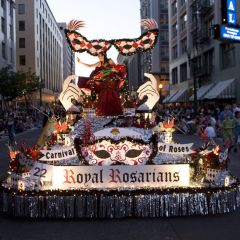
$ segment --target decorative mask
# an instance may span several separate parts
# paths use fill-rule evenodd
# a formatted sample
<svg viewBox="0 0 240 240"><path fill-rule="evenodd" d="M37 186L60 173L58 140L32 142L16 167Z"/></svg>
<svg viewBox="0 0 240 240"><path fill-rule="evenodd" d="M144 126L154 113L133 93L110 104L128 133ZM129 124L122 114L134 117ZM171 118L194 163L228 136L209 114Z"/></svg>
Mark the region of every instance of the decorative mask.
<svg viewBox="0 0 240 240"><path fill-rule="evenodd" d="M135 141L131 141L123 139L125 140L117 141L105 140L99 141L93 145L89 145L81 148L81 153L83 157L87 160L90 165L100 165L98 166L107 165L119 164L134 165L145 165L148 159L152 153L153 149L151 144L146 144Z"/></svg>

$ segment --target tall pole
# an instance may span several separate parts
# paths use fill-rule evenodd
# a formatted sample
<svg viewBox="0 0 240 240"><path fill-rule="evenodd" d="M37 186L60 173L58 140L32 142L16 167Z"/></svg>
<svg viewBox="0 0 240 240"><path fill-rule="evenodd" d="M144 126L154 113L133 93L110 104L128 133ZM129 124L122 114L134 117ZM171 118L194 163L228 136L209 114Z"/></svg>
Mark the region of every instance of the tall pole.
<svg viewBox="0 0 240 240"><path fill-rule="evenodd" d="M42 78L40 78L40 87L39 92L40 102L40 106L42 106Z"/></svg>
<svg viewBox="0 0 240 240"><path fill-rule="evenodd" d="M197 82L196 73L195 75L196 71L194 66L193 77L193 82L194 92L193 90L194 96L194 111L196 115L197 113L198 106L197 95Z"/></svg>
<svg viewBox="0 0 240 240"><path fill-rule="evenodd" d="M194 113L197 114L198 105L197 94L197 75L196 77L197 68L196 70L197 65L197 61L199 42L198 44L199 36L199 24L200 18L199 20L201 2L200 2L197 0L196 0L193 5L194 8L195 6L195 9L193 9L193 21L195 24L195 29L193 33L195 32L195 37L193 43L193 56L192 61L189 53L189 57L190 75L192 76L193 80L193 85L194 107Z"/></svg>
<svg viewBox="0 0 240 240"><path fill-rule="evenodd" d="M194 100L193 98L194 113L197 114L198 105L197 96L197 86L196 69L196 58L192 59L191 58L191 53L189 52L187 53L188 57L188 63L190 71L190 77L194 78L193 79L193 94Z"/></svg>

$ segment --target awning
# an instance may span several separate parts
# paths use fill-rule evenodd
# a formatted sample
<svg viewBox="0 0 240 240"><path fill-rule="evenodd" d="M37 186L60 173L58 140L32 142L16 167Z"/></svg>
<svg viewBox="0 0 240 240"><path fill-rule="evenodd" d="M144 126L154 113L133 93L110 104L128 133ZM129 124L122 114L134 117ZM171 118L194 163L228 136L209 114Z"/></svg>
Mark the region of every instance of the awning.
<svg viewBox="0 0 240 240"><path fill-rule="evenodd" d="M205 85L204 85L197 90L197 100L202 100L204 96L214 85L212 82L211 84ZM191 96L189 100L192 101L194 100L194 96L195 95Z"/></svg>
<svg viewBox="0 0 240 240"><path fill-rule="evenodd" d="M181 89L177 92L178 93L174 95L173 98L171 98L169 102L173 103L176 102L185 102L187 99L187 88L185 89Z"/></svg>
<svg viewBox="0 0 240 240"><path fill-rule="evenodd" d="M170 99L174 97L178 91L179 90L174 90L165 98L164 99L162 102L164 103L168 103L170 100Z"/></svg>
<svg viewBox="0 0 240 240"><path fill-rule="evenodd" d="M218 82L204 97L203 99L229 99L236 98L236 94L235 79L229 79L231 80L226 80Z"/></svg>

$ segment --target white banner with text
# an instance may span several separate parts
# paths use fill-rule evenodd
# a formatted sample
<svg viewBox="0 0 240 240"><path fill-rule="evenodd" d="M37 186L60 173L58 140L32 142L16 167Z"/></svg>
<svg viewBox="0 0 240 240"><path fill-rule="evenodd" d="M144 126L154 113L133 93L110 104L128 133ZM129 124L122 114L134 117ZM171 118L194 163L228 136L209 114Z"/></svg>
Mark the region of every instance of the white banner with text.
<svg viewBox="0 0 240 240"><path fill-rule="evenodd" d="M52 166L51 170L52 174L52 189L60 189L64 190L77 189L116 189L123 188L127 189L132 188L132 189L143 188L156 188L179 187L189 187L189 164L170 164L168 165L156 165L134 166L106 166L102 167L96 166ZM46 166L44 173L48 175Z"/></svg>
<svg viewBox="0 0 240 240"><path fill-rule="evenodd" d="M162 143L158 143L158 152L162 153L171 154L181 155L182 154L191 154L195 152L190 148L193 146L193 143L185 144L170 144Z"/></svg>
<svg viewBox="0 0 240 240"><path fill-rule="evenodd" d="M39 160L44 161L52 161L68 159L73 157L77 156L77 154L75 148L72 146L68 147L64 147L60 149L50 150L40 150L43 155Z"/></svg>

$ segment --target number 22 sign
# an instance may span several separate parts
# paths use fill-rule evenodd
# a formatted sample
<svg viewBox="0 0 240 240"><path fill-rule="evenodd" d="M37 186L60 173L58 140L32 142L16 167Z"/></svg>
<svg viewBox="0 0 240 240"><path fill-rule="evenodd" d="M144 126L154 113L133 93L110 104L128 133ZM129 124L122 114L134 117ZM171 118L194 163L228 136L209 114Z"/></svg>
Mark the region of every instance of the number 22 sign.
<svg viewBox="0 0 240 240"><path fill-rule="evenodd" d="M35 164L31 170L30 172L31 178L39 181L52 181L52 166L50 165L45 164L41 163L35 163Z"/></svg>

